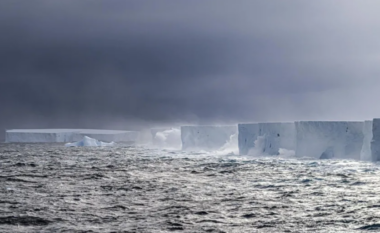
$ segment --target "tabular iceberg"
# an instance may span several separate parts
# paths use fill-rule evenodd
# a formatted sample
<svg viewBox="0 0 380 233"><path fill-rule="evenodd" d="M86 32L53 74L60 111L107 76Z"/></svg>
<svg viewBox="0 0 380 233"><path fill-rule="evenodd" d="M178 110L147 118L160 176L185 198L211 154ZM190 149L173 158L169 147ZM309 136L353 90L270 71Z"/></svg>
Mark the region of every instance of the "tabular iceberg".
<svg viewBox="0 0 380 233"><path fill-rule="evenodd" d="M256 148L259 146L255 143L259 136L259 123L255 123L257 124L238 124L238 140L239 154L242 155L247 155L252 148ZM262 151L264 146L261 147L263 148L260 148L260 151ZM263 143L259 144L263 145Z"/></svg>
<svg viewBox="0 0 380 233"><path fill-rule="evenodd" d="M260 154L273 155L278 155L280 149L293 150L295 149L296 132L294 123L250 123L246 124L239 124L238 127L239 137L238 135L239 147L239 151L240 155L245 155L249 154L251 150L253 150Z"/></svg>
<svg viewBox="0 0 380 233"><path fill-rule="evenodd" d="M363 128L363 132L364 136L362 149L361 152L361 160L370 161L372 160L371 147L371 143L373 135L372 130L372 126L373 122L371 121L365 121L364 124Z"/></svg>
<svg viewBox="0 0 380 233"><path fill-rule="evenodd" d="M6 130L6 142L21 142L26 143L30 142L32 143L53 142L68 142L73 141L73 137L76 132L75 130L69 129L15 129L11 130Z"/></svg>
<svg viewBox="0 0 380 233"><path fill-rule="evenodd" d="M373 137L371 143L371 147L372 161L380 161L380 119L373 119L373 123L372 128Z"/></svg>
<svg viewBox="0 0 380 233"><path fill-rule="evenodd" d="M305 156L320 159L333 158L356 159L360 160L360 157L363 145L364 135L363 130L364 122L342 122L306 121L302 122L295 122L296 128L296 156L301 157Z"/></svg>
<svg viewBox="0 0 380 233"><path fill-rule="evenodd" d="M113 146L116 144L113 142L108 143L97 140L96 139L85 136L84 136L82 140L77 142L70 143L66 143L65 146L68 147L100 147Z"/></svg>
<svg viewBox="0 0 380 233"><path fill-rule="evenodd" d="M230 141L231 136L237 133L237 126L182 126L181 130L182 150L191 149L212 150L216 150L222 148L226 143Z"/></svg>
<svg viewBox="0 0 380 233"><path fill-rule="evenodd" d="M112 142L110 141L125 142L135 142L138 138L139 132L132 131L110 130L81 129L15 129L11 130L6 130L6 142L31 142L35 143L42 142L68 142L77 141L81 140L84 136L88 136L94 138L98 140Z"/></svg>

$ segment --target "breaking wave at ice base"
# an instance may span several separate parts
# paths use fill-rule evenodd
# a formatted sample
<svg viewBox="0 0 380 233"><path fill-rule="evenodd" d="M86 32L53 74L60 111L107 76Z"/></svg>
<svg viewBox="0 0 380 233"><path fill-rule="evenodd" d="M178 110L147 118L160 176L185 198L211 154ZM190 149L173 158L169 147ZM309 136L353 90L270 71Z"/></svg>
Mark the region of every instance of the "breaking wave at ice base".
<svg viewBox="0 0 380 233"><path fill-rule="evenodd" d="M160 148L168 149L177 150L181 149L181 144L182 146L181 139L181 133L180 129L176 128L173 128L159 132L157 132L153 139L152 145L157 147Z"/></svg>

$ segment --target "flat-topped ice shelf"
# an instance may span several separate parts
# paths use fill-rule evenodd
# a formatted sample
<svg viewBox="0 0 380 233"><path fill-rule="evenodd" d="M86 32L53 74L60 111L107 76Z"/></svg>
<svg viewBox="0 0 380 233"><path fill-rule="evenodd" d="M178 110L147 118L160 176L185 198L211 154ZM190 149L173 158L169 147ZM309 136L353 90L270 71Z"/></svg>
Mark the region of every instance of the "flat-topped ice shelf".
<svg viewBox="0 0 380 233"><path fill-rule="evenodd" d="M296 125L297 144L296 149L296 155L300 157L304 156L316 158L355 159L360 160L361 153L363 149L363 144L365 136L364 127L364 122L336 121L301 121L295 123Z"/></svg>
<svg viewBox="0 0 380 233"><path fill-rule="evenodd" d="M291 122L276 122L272 123L252 123L238 124L238 129L239 151L240 155L249 155L251 150L255 149L258 153L268 155L277 155L280 149L295 150L296 142L296 133L295 124Z"/></svg>
<svg viewBox="0 0 380 233"><path fill-rule="evenodd" d="M101 141L112 142L110 141L119 142L134 142L137 140L139 133L135 131L112 130L90 129L13 129L9 130L6 130L6 142L66 142L70 142L82 140L84 136L87 136Z"/></svg>

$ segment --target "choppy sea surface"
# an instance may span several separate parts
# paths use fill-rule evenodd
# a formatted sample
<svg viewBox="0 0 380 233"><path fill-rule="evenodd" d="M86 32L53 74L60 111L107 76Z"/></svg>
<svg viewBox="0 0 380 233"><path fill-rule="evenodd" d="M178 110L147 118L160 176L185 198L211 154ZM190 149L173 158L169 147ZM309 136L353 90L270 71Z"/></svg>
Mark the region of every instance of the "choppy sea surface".
<svg viewBox="0 0 380 233"><path fill-rule="evenodd" d="M68 148L60 144L0 144L0 232L201 232L359 232L380 231L380 165L375 163L344 160L321 160L269 157L244 157L216 152L188 152L156 149L140 146L121 146L109 148Z"/></svg>

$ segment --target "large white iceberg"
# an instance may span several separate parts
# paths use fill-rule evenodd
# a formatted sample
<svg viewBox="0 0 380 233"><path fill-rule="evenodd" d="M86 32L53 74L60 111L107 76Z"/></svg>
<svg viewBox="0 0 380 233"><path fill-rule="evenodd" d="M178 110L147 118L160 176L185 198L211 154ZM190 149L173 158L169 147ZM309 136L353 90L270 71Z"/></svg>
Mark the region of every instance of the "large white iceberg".
<svg viewBox="0 0 380 233"><path fill-rule="evenodd" d="M221 148L225 145L230 141L231 136L237 133L237 126L182 126L181 131L182 149L185 150L189 149L212 150L217 150Z"/></svg>
<svg viewBox="0 0 380 233"><path fill-rule="evenodd" d="M98 140L110 142L112 141L123 142L135 142L138 138L140 132L132 131L110 130L84 129L14 129L12 130L6 130L6 142L24 142L26 143L31 142L35 143L42 142L68 142L77 141L81 140L84 136L87 136Z"/></svg>
<svg viewBox="0 0 380 233"><path fill-rule="evenodd" d="M364 136L362 149L361 152L361 160L370 161L372 160L371 147L371 143L373 135L372 130L372 126L373 122L371 121L365 121L364 124L363 128L363 132Z"/></svg>
<svg viewBox="0 0 380 233"><path fill-rule="evenodd" d="M113 142L108 143L97 140L96 139L85 136L84 136L82 140L77 142L70 143L66 143L65 146L68 147L100 147L113 146L116 144Z"/></svg>
<svg viewBox="0 0 380 233"><path fill-rule="evenodd" d="M363 130L364 122L357 122L309 121L303 121L299 122L296 122L296 132L297 138L296 145L296 156L301 157L310 157L318 159L335 158L352 159L356 159L360 160L361 152L363 147L364 135Z"/></svg>
<svg viewBox="0 0 380 233"><path fill-rule="evenodd" d="M6 142L21 142L25 143L32 142L30 143L52 142L66 142L73 141L73 137L76 132L75 130L69 129L14 129L10 130L6 130Z"/></svg>
<svg viewBox="0 0 380 233"><path fill-rule="evenodd" d="M249 123L245 124L239 124L238 127L239 136L238 134L239 147L239 151L240 155L246 155L250 153L250 151L254 151L255 154L273 155L277 155L280 153L280 149L291 150L295 149L296 134L295 127L295 123Z"/></svg>
<svg viewBox="0 0 380 233"><path fill-rule="evenodd" d="M373 137L371 143L371 153L372 161L380 161L380 119L373 119L373 123L372 128Z"/></svg>

